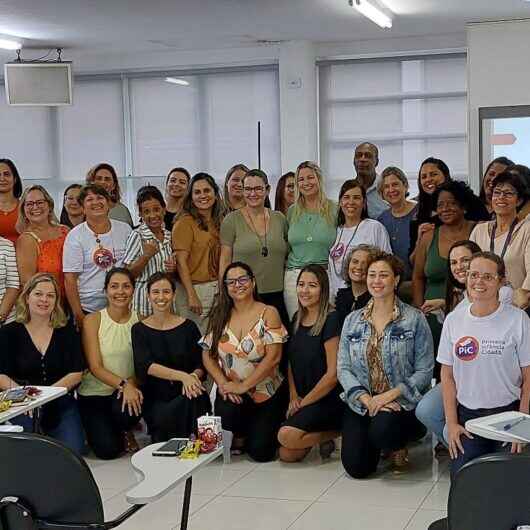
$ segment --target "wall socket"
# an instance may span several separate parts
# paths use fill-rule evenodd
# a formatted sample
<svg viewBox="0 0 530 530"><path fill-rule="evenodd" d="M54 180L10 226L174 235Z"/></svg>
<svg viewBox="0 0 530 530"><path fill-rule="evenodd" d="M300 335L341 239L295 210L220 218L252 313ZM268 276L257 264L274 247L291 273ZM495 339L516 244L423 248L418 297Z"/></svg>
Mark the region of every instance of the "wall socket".
<svg viewBox="0 0 530 530"><path fill-rule="evenodd" d="M300 89L302 86L302 80L299 76L299 78L291 79L288 82L288 88L291 89Z"/></svg>

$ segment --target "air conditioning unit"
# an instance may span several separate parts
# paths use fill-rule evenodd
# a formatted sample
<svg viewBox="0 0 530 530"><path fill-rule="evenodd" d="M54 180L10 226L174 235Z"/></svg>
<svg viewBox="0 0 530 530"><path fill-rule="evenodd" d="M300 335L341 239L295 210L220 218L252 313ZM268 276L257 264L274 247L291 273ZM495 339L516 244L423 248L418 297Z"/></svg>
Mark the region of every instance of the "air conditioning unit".
<svg viewBox="0 0 530 530"><path fill-rule="evenodd" d="M72 104L72 62L12 62L4 64L4 73L7 102L10 105L37 106L63 106Z"/></svg>

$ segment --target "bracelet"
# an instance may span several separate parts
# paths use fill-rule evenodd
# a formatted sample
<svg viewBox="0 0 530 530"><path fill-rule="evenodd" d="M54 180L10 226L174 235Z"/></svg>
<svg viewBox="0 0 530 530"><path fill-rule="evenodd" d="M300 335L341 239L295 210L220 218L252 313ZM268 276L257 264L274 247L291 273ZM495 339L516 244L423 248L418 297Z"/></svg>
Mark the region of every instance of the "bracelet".
<svg viewBox="0 0 530 530"><path fill-rule="evenodd" d="M119 390L123 391L125 387L128 383L129 382L125 379L122 379L119 384L118 387Z"/></svg>

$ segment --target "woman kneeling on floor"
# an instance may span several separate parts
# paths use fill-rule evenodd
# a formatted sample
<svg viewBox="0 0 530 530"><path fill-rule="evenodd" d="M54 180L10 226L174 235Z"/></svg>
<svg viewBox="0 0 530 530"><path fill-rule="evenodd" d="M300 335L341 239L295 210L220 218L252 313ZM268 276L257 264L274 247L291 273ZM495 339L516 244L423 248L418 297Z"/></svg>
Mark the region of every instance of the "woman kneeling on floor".
<svg viewBox="0 0 530 530"><path fill-rule="evenodd" d="M278 445L277 434L285 415L288 401L287 385L279 370L283 344L287 338L287 333L282 324L277 310L258 301L255 277L250 267L243 262L235 262L226 267L217 300L212 308L207 335L200 340L203 351L203 364L218 386L214 407L216 415L221 416L223 429L231 431L234 436L232 449L244 449L252 459L261 462L269 461L275 458Z"/></svg>
<svg viewBox="0 0 530 530"><path fill-rule="evenodd" d="M472 459L501 450L502 443L470 434L464 426L468 420L508 411L519 411L528 414L530 398L530 321L525 312L512 305L499 302L499 291L505 282L506 272L502 258L490 252L481 252L473 255L467 274L467 288L472 304L449 314L444 323L437 361L442 364L442 390L446 422L444 433L452 460L451 473L452 478L460 468ZM511 448L512 452L522 452L522 444L514 443Z"/></svg>
<svg viewBox="0 0 530 530"><path fill-rule="evenodd" d="M395 256L382 252L373 257L367 272L367 285L372 299L365 308L355 311L346 318L340 340L337 367L338 378L344 390L341 396L349 407L344 415L341 457L343 465L348 474L355 478L364 478L376 471L381 451L391 451L391 461L397 471L407 464L407 442L424 437L426 430L415 417L414 409L431 382L434 361L433 356L433 339L425 317L420 311L402 302L396 294L403 268L401 261Z"/></svg>
<svg viewBox="0 0 530 530"><path fill-rule="evenodd" d="M186 437L197 431L197 418L211 411L209 397L202 384L205 374L202 364L202 352L198 342L201 335L195 323L173 313L172 308L176 285L172 275L162 272L155 272L146 283L147 298L153 311L152 315L132 326L132 342L136 373L141 383L144 394L143 410L145 419L153 442L165 441L173 437Z"/></svg>
<svg viewBox="0 0 530 530"><path fill-rule="evenodd" d="M288 346L290 404L286 419L277 436L280 443L280 459L286 462L293 462L302 460L313 446L320 444L320 453L323 458L329 457L334 448L334 438L339 437L342 422L343 408L339 395L336 372L337 352L340 334L339 319L337 311L330 311L329 300L329 283L327 273L320 265L308 265L301 270L297 283L298 309L293 321L293 335L289 341Z"/></svg>

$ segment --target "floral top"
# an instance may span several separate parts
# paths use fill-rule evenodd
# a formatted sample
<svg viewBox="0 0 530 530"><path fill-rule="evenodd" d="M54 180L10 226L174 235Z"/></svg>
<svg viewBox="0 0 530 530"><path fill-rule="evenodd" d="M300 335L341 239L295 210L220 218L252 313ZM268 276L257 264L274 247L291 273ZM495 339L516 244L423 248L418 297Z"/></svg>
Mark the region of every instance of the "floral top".
<svg viewBox="0 0 530 530"><path fill-rule="evenodd" d="M364 312L364 317L371 327L371 335L367 347L366 354L372 393L372 395L376 395L381 394L387 391L391 388L388 378L385 372L382 356L384 333L378 334L373 323L373 299L368 302ZM400 317L399 306L395 303L394 307L391 322L397 321Z"/></svg>
<svg viewBox="0 0 530 530"><path fill-rule="evenodd" d="M279 328L268 328L263 316L266 308L252 329L239 341L227 324L218 344L219 361L224 374L230 381L239 382L249 377L265 356L265 347L270 344L278 344L285 343L288 337L287 331L282 324ZM276 366L271 374L266 377L253 388L248 393L254 402L261 403L267 400L274 395L284 379L279 370L279 366ZM201 338L199 345L205 350L211 349L212 337L211 333Z"/></svg>

